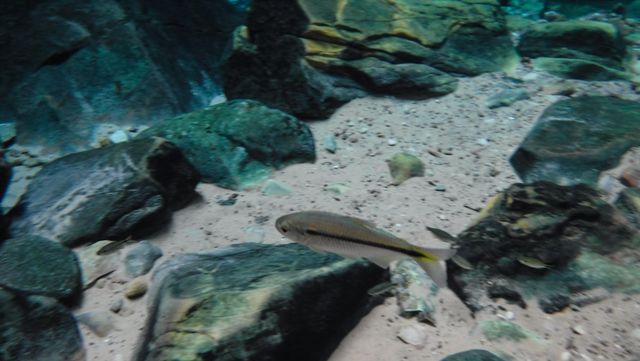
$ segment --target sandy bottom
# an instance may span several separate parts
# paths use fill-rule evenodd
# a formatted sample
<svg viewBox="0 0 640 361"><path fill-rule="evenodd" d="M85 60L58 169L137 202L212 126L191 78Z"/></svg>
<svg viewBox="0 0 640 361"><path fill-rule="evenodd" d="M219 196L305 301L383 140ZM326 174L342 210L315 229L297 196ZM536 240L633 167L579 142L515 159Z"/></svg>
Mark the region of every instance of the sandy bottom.
<svg viewBox="0 0 640 361"><path fill-rule="evenodd" d="M414 101L372 97L356 100L342 107L327 121L310 123L316 139L318 160L314 163L294 165L273 174L274 180L292 189L292 193L284 196L267 196L256 190L241 191L234 206L222 206L216 203L235 193L206 183L198 186L199 199L175 213L171 223L149 239L163 249L164 255L158 262L180 253L209 250L240 242L286 243L272 225L276 218L293 211L316 209L356 216L374 221L379 226L422 246L440 244L426 231L426 226L438 227L455 234L463 230L493 194L519 181L508 163L508 158L546 107L563 97L546 94L543 87L559 79L519 69L513 76L527 79L521 85L502 74L491 74L461 80L459 89L455 93L436 99ZM387 360L439 360L448 354L479 347L510 356L515 360L635 360L640 358L640 296L617 295L594 305L550 315L542 313L533 301L526 310L513 305L499 304L473 316L450 290L442 290L439 296L438 327L425 326L426 340L422 346L407 345L396 336L400 328L417 324L415 320L399 318L393 297L373 310L344 340L331 357L330 361ZM86 291L83 303L73 312L106 311L113 302L124 298L124 308L115 317L116 329L104 338L98 337L81 325L89 360L129 360L145 322L147 303L147 296L134 301L126 300L123 294L129 280L120 269ZM537 341L490 341L474 329L479 320L496 320L513 311L514 321L540 335ZM409 180L399 186L392 186L386 160L402 150L417 155L426 164L426 176ZM484 105L487 97L507 87L525 87L532 97L508 107L491 110ZM638 98L625 83L577 84L578 93L617 94L632 99ZM338 149L334 155L323 149L323 138L332 133L338 141ZM340 195L327 191L325 187L337 183L347 186L347 191ZM436 185L443 185L446 191L436 190ZM124 256L128 247L119 252Z"/></svg>

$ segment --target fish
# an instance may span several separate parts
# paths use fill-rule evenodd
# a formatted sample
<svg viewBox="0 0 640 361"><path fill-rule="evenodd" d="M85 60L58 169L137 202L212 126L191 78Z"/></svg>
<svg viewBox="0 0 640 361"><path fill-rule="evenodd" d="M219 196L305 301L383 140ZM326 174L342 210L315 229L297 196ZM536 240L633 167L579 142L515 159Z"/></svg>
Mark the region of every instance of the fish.
<svg viewBox="0 0 640 361"><path fill-rule="evenodd" d="M440 240L445 242L450 243L455 246L459 243L459 239L455 236L454 236L447 232L441 229L436 228L427 226L427 229ZM452 262L456 264L463 269L468 270L472 270L474 267L469 261L458 254L455 254L451 259Z"/></svg>
<svg viewBox="0 0 640 361"><path fill-rule="evenodd" d="M526 266L535 269L548 269L552 267L539 259L533 257L521 256L517 256L517 261Z"/></svg>
<svg viewBox="0 0 640 361"><path fill-rule="evenodd" d="M419 247L384 230L378 228L371 222L363 219L321 211L303 211L281 216L276 220L275 227L286 238L320 252L328 252L351 258L363 257L383 268L387 268L393 262L406 257L413 258L426 272L439 287L446 287L446 270L444 262L454 256L456 249L444 248L440 249Z"/></svg>

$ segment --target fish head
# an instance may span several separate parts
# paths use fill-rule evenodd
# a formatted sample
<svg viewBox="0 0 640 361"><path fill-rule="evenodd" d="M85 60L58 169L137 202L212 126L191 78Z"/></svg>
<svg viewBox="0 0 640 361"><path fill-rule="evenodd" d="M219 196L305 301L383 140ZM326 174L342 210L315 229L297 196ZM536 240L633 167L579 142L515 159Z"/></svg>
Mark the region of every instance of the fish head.
<svg viewBox="0 0 640 361"><path fill-rule="evenodd" d="M295 214L291 214L279 217L276 221L275 226L278 231L285 237L291 240L296 242L303 243L305 236L305 223L298 219L297 215Z"/></svg>

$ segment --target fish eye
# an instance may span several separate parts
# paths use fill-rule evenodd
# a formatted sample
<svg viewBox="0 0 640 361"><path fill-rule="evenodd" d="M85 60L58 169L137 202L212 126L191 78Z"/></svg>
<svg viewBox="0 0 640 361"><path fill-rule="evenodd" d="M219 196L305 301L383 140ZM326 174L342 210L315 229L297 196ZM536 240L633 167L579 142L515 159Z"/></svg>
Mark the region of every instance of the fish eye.
<svg viewBox="0 0 640 361"><path fill-rule="evenodd" d="M283 233L287 233L288 232L288 228L285 226L281 226L281 230Z"/></svg>

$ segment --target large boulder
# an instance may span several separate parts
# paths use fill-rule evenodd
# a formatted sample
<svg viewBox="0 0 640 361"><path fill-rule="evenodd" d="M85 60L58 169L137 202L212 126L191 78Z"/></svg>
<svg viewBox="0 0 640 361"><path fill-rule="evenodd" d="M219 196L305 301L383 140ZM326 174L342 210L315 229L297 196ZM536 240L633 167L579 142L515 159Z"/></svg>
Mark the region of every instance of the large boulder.
<svg viewBox="0 0 640 361"><path fill-rule="evenodd" d="M184 205L195 195L194 189L199 179L198 173L175 145L162 138L147 138L68 155L47 164L37 173L12 214L11 234L15 236L33 234L56 240L67 246L104 239L121 239L139 234L161 226L170 215L171 210Z"/></svg>
<svg viewBox="0 0 640 361"><path fill-rule="evenodd" d="M141 361L163 360L224 361L326 360L347 332L374 304L366 291L381 281L386 271L364 260L347 259L328 253L317 253L300 244L272 245L245 243L212 252L179 255L160 265L154 273L148 322L134 360Z"/></svg>
<svg viewBox="0 0 640 361"><path fill-rule="evenodd" d="M207 105L215 95L220 93L219 66L230 40L233 29L244 21L244 11L236 8L225 0L193 1L187 6L177 6L169 1L136 0L123 2L114 0L81 2L65 0L5 2L0 6L0 69L0 113L6 111L17 120L18 143L25 145L42 145L49 151L69 152L87 149L101 125L124 126L145 125Z"/></svg>
<svg viewBox="0 0 640 361"><path fill-rule="evenodd" d="M37 236L25 236L25 237L9 239L0 244L0 286L26 294L42 295L60 299L68 298L78 294L81 282L80 266L74 252L56 242Z"/></svg>
<svg viewBox="0 0 640 361"><path fill-rule="evenodd" d="M537 67L559 76L589 80L602 80L623 79L631 76L624 72L623 62L626 55L626 45L623 37L617 27L609 23L585 20L572 20L544 23L536 23L527 28L522 35L517 48L520 55L531 58L543 58L543 61L533 62Z"/></svg>
<svg viewBox="0 0 640 361"><path fill-rule="evenodd" d="M289 164L300 162L313 162L315 158L315 148L313 136L308 126L291 115L251 100L237 100L223 103L168 120L141 133L138 138L158 136L168 139L181 148L189 160L203 176L203 180L215 183L221 187L237 189L253 185L267 177L273 169L281 168Z"/></svg>
<svg viewBox="0 0 640 361"><path fill-rule="evenodd" d="M472 310L478 310L491 303L488 299L503 298L525 307L527 300L537 300L545 312L556 312L571 303L579 292L602 288L612 291L631 292L640 291L640 268L637 264L637 248L640 244L636 231L617 209L600 199L596 191L584 185L572 186L561 186L547 182L537 182L529 185L514 184L491 200L476 223L458 235L458 256L464 258L473 266L472 270L464 269L453 263L449 264L452 287Z"/></svg>
<svg viewBox="0 0 640 361"><path fill-rule="evenodd" d="M0 288L0 327L2 334L0 341L0 360L58 361L82 361L86 359L81 336L74 318L68 310L53 299L42 296L25 296L14 294Z"/></svg>
<svg viewBox="0 0 640 361"><path fill-rule="evenodd" d="M252 98L305 118L319 118L328 116L336 107L354 97L361 95L363 91L407 97L426 97L450 92L456 89L456 79L447 73L474 75L484 72L503 70L515 65L516 57L498 1L449 0L437 3L413 0L396 1L392 4L382 0L341 1L279 0L255 0L248 16L247 26L236 31L233 52L226 64L224 74L224 91L228 98Z"/></svg>
<svg viewBox="0 0 640 361"><path fill-rule="evenodd" d="M534 125L532 129L510 159L510 163L524 182L546 180L565 185L583 183L595 186L600 172L616 166L623 154L633 147L640 145L640 103L607 96L583 96L556 102L546 109Z"/></svg>

